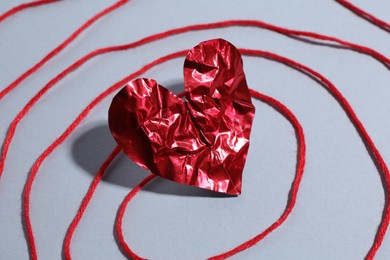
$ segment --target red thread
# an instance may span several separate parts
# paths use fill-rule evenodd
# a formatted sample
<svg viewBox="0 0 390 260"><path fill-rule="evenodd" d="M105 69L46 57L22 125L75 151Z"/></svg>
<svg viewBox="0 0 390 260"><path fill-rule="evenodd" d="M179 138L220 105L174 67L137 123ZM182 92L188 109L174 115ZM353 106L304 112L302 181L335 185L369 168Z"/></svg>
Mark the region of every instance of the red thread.
<svg viewBox="0 0 390 260"><path fill-rule="evenodd" d="M381 29L385 31L390 33L390 24L383 21L370 14L354 5L348 1L344 0L336 0L338 3L342 5L348 9L352 12L361 17L367 21L375 25Z"/></svg>
<svg viewBox="0 0 390 260"><path fill-rule="evenodd" d="M118 211L117 216L115 227L116 232L120 245L127 256L132 258L134 260L146 260L145 258L139 257L136 253L135 254L127 244L124 239L122 231L122 222L127 203L146 185L149 181L153 179L157 175L151 174L139 183L136 187L131 190L129 194L125 197L125 199L122 203ZM69 260L71 259L66 259Z"/></svg>
<svg viewBox="0 0 390 260"><path fill-rule="evenodd" d="M258 235L237 247L225 253L209 258L207 259L211 260L224 259L232 256L256 244L281 225L288 217L294 208L299 187L303 174L305 162L305 153L306 149L303 129L299 122L292 112L280 102L270 97L260 93L250 88L251 96L260 100L275 108L278 111L291 122L297 134L298 150L298 158L295 177L290 192L291 196L281 217L270 226ZM122 231L122 222L125 211L128 204L144 185L155 177L153 174L147 177L128 194L123 201L118 211L115 227L119 243L126 255L135 260L144 260L144 258L138 256L137 254L133 252L124 239Z"/></svg>
<svg viewBox="0 0 390 260"><path fill-rule="evenodd" d="M104 173L111 162L115 157L121 151L120 147L117 146L112 152L103 164L97 174L94 178L87 193L86 194L77 213L69 227L64 241L64 253L65 259L71 259L70 250L69 251L71 239L77 226L79 223L92 197L98 184L103 176Z"/></svg>
<svg viewBox="0 0 390 260"><path fill-rule="evenodd" d="M29 195L31 191L31 187L42 161L62 142L89 112L93 106L100 102L99 98L103 95L107 95L112 91L125 83L128 79L118 82L121 84L113 86L104 92L88 106L70 127L65 131L63 135L59 138L47 149L45 151L34 164L27 182L24 194L25 201L24 202L24 217L26 222L27 234L32 254L36 254L35 246L32 229L29 216ZM337 90L333 85L319 74L317 73L312 74L319 78L328 85L331 92L338 100L361 133L363 140L365 140L372 151L378 164L382 169L386 183L387 190L390 187L390 181L388 175L388 170L384 162L368 134L366 133L364 128L360 121L357 118L352 109L341 94ZM389 208L387 205L385 214L373 245L367 257L371 257L375 254L383 240L385 234L389 223ZM297 63L293 63L289 60L284 60L293 65L292 66L300 68L311 73L314 71ZM244 51L243 54L247 54ZM167 56L163 57L166 59ZM160 61L156 63L161 63Z"/></svg>
<svg viewBox="0 0 390 260"><path fill-rule="evenodd" d="M12 8L1 15L0 16L0 23L4 21L4 20L21 11L28 8L35 7L42 5L57 2L61 0L37 0L30 2L21 4Z"/></svg>
<svg viewBox="0 0 390 260"><path fill-rule="evenodd" d="M369 136L347 101L332 83L320 74L317 72L303 65L286 58L267 52L258 51L252 50L240 49L241 53L245 55L249 55L260 56L283 63L301 72L310 74L328 87L327 89L335 98L346 112L359 132L362 139L368 146L374 154L373 160L378 163L378 165L383 172L387 188L388 190L390 184L387 167ZM88 113L94 107L91 104L96 104L112 91L121 86L126 82L137 76L139 72L144 71L147 66L150 68L151 63L142 68L141 70L133 74L114 85L102 94L92 102L57 141L43 153L34 166L28 181L29 185L29 189L26 188L25 198L28 198L32 183L42 162L71 132ZM278 221L265 232L234 249L216 257L218 258L230 256L255 244L263 238L267 234L280 225L285 219L291 211L293 204L292 205ZM386 232L389 220L389 208L386 206L386 212L381 224L380 224L378 233L371 249L367 256L367 259L372 259L379 247L382 241ZM153 62L155 66L160 63L186 54L187 51L182 51L171 54ZM26 221L28 218L29 211L24 211ZM69 247L64 249L69 251ZM297 191L292 190L296 193ZM32 237L32 229L31 232Z"/></svg>
<svg viewBox="0 0 390 260"><path fill-rule="evenodd" d="M175 34L185 32L191 30L196 30L216 28L231 26L255 26L275 31L282 34L307 37L322 40L334 42L350 48L356 51L364 53L373 57L388 66L390 64L389 59L377 52L369 48L344 41L336 38L314 33L286 29L257 21L239 20L232 20L218 23L189 26L168 31L167 32L151 36L137 42L139 45ZM5 141L2 155L2 159L0 163L0 176L4 166L4 162L8 148L13 136L18 123L35 103L51 86L47 87L47 88L35 96L18 115L14 120L10 127ZM32 183L42 162L66 137L72 130L70 126L64 134L68 131L70 132L65 137L63 135L44 152L34 165L26 184L26 188L29 187L25 192L25 196L28 197L31 190ZM382 241L388 225L388 215L389 210L387 209L379 230L374 244L370 251L368 257L375 254ZM125 45L118 46L101 49L91 53L75 63L73 67L77 68L87 60L92 57L105 52L119 50L123 50L129 48L134 47L135 43L133 43L133 46ZM26 224L28 223L27 228L28 237L32 255L36 255L31 225L28 214L30 206L25 206L24 208ZM65 71L57 76L52 84L53 85L71 71ZM383 171L385 175L385 179L388 179L388 171ZM89 111L84 110L82 114L88 114ZM29 199L25 199L25 203L29 205ZM381 166L382 171L386 165ZM373 154L380 154L377 151ZM76 122L76 126L81 122ZM94 105L91 104L91 110ZM122 86L125 82L121 82ZM95 105L99 102L97 101Z"/></svg>
<svg viewBox="0 0 390 260"><path fill-rule="evenodd" d="M55 56L65 48L81 34L85 30L96 21L107 14L123 5L130 0L120 0L92 17L88 20L63 42L48 54L39 62L29 69L19 77L13 82L0 92L0 100L19 85L23 81L32 74L42 67L48 61Z"/></svg>

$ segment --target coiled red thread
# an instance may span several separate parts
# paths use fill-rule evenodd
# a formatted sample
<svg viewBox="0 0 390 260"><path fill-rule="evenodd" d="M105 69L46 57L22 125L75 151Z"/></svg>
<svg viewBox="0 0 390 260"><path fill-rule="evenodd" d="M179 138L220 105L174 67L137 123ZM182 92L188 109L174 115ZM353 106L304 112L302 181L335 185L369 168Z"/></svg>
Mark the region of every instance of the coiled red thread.
<svg viewBox="0 0 390 260"><path fill-rule="evenodd" d="M313 33L303 32L285 29L271 25L265 24L266 25L271 26L267 28L259 25L264 24L264 23L257 21L249 21L249 22L259 23L258 27L269 29L284 34L312 37L316 39L326 40L336 42L353 49L367 54L372 56L386 65L389 65L388 59L379 53L373 50L366 47L357 45L340 40L336 38L331 37L317 34ZM231 26L233 25L226 25L226 23L230 22L235 25L240 25L245 26L244 23L248 21L228 21L226 22L221 22L227 26ZM209 29L207 24L203 25L200 25L204 28L192 28L192 30ZM179 29L183 30L185 28L179 28L175 33L180 33ZM20 116L18 120L14 121L17 122L25 115ZM30 106L27 106L27 112L31 107L31 103ZM156 40L159 38L155 36L156 38L150 40ZM253 25L245 25L248 26L257 26L252 24ZM174 31L173 30L166 32L166 33ZM234 22L238 22L238 24L234 24ZM215 26L219 23L215 23L214 26ZM160 34L161 39L162 38ZM188 28L190 27L185 27ZM218 27L213 27L216 28ZM64 76L67 74L63 75Z"/></svg>
<svg viewBox="0 0 390 260"><path fill-rule="evenodd" d="M371 14L370 14L354 5L348 1L344 0L336 0L337 2L348 9L352 12L369 22L383 30L390 33L390 24L384 21L379 19Z"/></svg>
<svg viewBox="0 0 390 260"><path fill-rule="evenodd" d="M271 106L285 117L293 126L297 135L298 151L296 173L290 191L290 198L285 209L283 214L270 226L258 235L235 248L225 253L207 259L210 260L224 259L234 255L254 245L263 239L274 230L280 226L287 218L294 208L300 183L303 176L305 161L305 155L306 149L303 129L299 122L292 112L288 108L278 101L255 90L250 89L251 96L264 102ZM128 257L130 257L135 260L143 260L146 258L143 258L134 253L126 242L123 235L122 226L123 217L128 204L141 189L151 180L156 176L152 174L148 176L133 189L131 191L122 202L117 214L115 229L121 247ZM109 157L105 163L111 159Z"/></svg>
<svg viewBox="0 0 390 260"><path fill-rule="evenodd" d="M11 9L0 15L0 23L2 22L13 15L21 11L29 8L56 2L58 2L61 0L37 0L30 2L21 4L17 6L16 6Z"/></svg>
<svg viewBox="0 0 390 260"><path fill-rule="evenodd" d="M54 149L63 142L88 114L94 106L98 104L103 99L112 92L122 86L127 82L132 79L139 76L152 67L168 60L185 55L187 50L178 52L165 56L150 63L143 67L138 71L120 81L109 88L92 101L57 140L45 150L34 164L31 171L25 186L23 212L26 225L27 234L29 241L29 246L35 248L33 233L30 220L29 209L31 188L40 167L42 163ZM357 129L358 129L362 139L376 156L372 158L379 166L383 172L385 180L387 180L386 187L388 187L390 183L388 180L388 171L387 167L361 123L346 100L331 82L317 72L303 65L283 57L271 53L252 50L240 49L240 52L245 55L261 56L273 60L279 61L300 71L311 74L314 77L327 86L327 90L333 95L346 112ZM380 245L387 229L389 219L388 216L388 206L386 209L386 214L379 228L378 234L371 249L367 256L367 259L372 259ZM256 241L252 239L251 243L256 243Z"/></svg>
<svg viewBox="0 0 390 260"><path fill-rule="evenodd" d="M48 152L50 147L43 153L43 157L41 157L39 159L37 164L34 164L33 170L31 172L31 176L34 176L31 178L35 178L36 172L34 173L39 167L43 160L42 158L46 158L50 152ZM379 246L381 242L380 240L383 240L383 238L385 231L386 233L386 227L385 229L381 228L379 232L378 230L379 238L379 240L377 238L374 245L378 246L378 240L379 242ZM31 239L32 236L33 238L31 227L31 222L29 225L29 217L25 217L26 221L27 231L29 239ZM26 188L27 188L29 187L30 188L25 190L27 191L31 190L31 185L26 184ZM33 249L36 246L32 247L33 242L29 242L30 245ZM29 199L26 199L27 204L29 204ZM127 81L123 82L122 81L121 85L125 84L126 82ZM28 209L24 212L29 212L29 211L28 207L25 208ZM388 226L388 220L384 222L387 223ZM60 142L58 143L60 143L64 140L60 140ZM376 57L378 57L377 54ZM56 147L58 145L57 143ZM383 225L380 226L383 227Z"/></svg>
<svg viewBox="0 0 390 260"><path fill-rule="evenodd" d="M40 61L33 66L20 76L13 82L0 92L0 100L4 98L8 93L14 89L23 81L31 75L38 70L51 59L59 53L69 45L73 41L85 30L95 22L107 14L111 12L120 7L130 0L120 0L115 3L92 17L88 20L80 27L74 32L63 42L48 54Z"/></svg>

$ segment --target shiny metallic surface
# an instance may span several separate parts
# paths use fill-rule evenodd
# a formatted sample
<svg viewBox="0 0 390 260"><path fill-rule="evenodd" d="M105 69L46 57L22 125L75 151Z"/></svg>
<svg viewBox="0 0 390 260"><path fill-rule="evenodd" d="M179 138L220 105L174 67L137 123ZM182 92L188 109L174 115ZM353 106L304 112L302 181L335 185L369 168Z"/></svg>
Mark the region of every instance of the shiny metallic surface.
<svg viewBox="0 0 390 260"><path fill-rule="evenodd" d="M230 43L222 39L216 39L203 42L191 49L187 55L184 65L184 78L186 101L180 98L151 79L137 79L128 83L114 98L109 110L109 125L114 138L128 156L138 164L155 174L179 183L190 185L233 195L241 194L242 175L249 146L250 133L255 110L251 100L243 69L242 59L238 50Z"/></svg>

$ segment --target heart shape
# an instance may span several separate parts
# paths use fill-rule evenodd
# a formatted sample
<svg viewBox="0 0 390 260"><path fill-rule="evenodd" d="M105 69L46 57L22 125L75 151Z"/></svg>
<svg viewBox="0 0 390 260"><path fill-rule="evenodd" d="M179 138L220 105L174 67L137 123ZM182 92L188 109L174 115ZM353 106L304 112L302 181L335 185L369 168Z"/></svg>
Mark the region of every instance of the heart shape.
<svg viewBox="0 0 390 260"><path fill-rule="evenodd" d="M109 109L109 127L118 144L128 156L138 164L155 174L179 183L216 191L233 195L241 194L242 175L249 146L250 133L255 110L251 100L243 69L241 54L232 44L222 39L215 39L200 43L188 52L184 65L184 80L186 99L182 99L160 85L155 80L141 78L130 82L115 96Z"/></svg>

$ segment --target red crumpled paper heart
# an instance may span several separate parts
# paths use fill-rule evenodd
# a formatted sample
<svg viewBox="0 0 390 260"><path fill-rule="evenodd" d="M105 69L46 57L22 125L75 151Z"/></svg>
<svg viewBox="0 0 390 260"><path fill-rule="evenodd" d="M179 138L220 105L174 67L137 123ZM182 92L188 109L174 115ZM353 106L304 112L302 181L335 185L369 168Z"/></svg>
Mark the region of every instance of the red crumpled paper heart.
<svg viewBox="0 0 390 260"><path fill-rule="evenodd" d="M152 79L137 79L128 83L113 99L109 112L109 127L118 144L128 156L138 164L155 174L179 183L185 184L229 194L236 195L241 194L242 174L249 146L250 133L255 110L253 106L243 70L242 58L238 50L230 43L222 39L216 39L203 42L196 46L187 54L184 65L184 80L186 99L181 99Z"/></svg>

